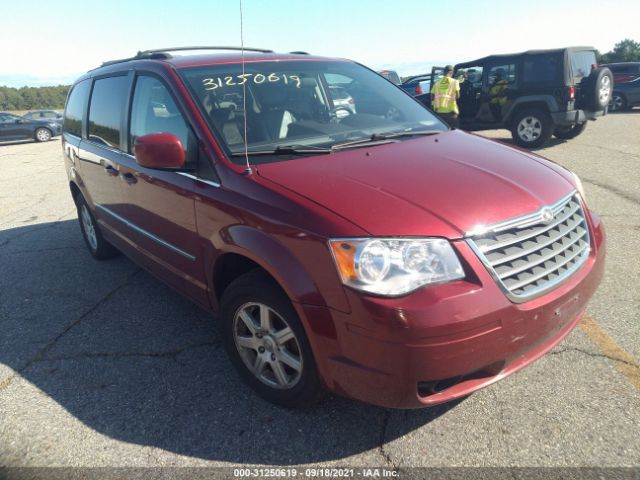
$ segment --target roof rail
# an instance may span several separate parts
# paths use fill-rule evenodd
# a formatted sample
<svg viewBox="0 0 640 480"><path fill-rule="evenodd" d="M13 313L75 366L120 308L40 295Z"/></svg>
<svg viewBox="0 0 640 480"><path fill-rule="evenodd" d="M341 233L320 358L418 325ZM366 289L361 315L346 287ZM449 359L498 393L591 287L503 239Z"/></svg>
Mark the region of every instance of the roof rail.
<svg viewBox="0 0 640 480"><path fill-rule="evenodd" d="M135 56L127 58L108 61L102 63L101 66L106 66L125 62L134 60L145 59L155 59L162 60L166 59L171 58L171 54L165 54L161 52L148 53L146 52L139 52Z"/></svg>
<svg viewBox="0 0 640 480"><path fill-rule="evenodd" d="M138 51L135 56L127 58L108 61L102 63L101 66L106 66L125 62L134 60L147 59L152 59L165 60L171 58L171 56L168 52L195 50L220 50L245 51L265 53L273 53L273 50L244 47L228 46L189 46L185 47L176 47L160 49L155 49L142 51ZM294 52L297 53L305 53L303 52Z"/></svg>
<svg viewBox="0 0 640 480"><path fill-rule="evenodd" d="M247 47L229 46L188 46L186 47L176 47L161 49L155 49L138 52L138 55L153 54L160 53L177 51L194 50L223 50L242 51L242 50L254 52L267 53L273 53L273 50L267 49L251 48Z"/></svg>

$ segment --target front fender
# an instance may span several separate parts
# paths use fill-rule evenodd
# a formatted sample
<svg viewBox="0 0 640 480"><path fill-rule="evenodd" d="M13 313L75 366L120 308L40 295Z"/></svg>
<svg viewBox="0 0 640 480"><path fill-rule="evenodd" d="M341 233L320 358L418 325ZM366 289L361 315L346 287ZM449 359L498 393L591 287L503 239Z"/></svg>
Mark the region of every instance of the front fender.
<svg viewBox="0 0 640 480"><path fill-rule="evenodd" d="M257 264L272 276L294 303L324 307L330 304L335 308L348 310L346 297L340 286L336 289L337 274L334 281L325 274L329 268L334 268L327 247L321 239L311 238L307 235L301 237L294 235L289 236L282 234L272 235L263 230L245 225L232 225L219 231L218 235L212 239L205 254L208 280L211 286L211 304L217 310L217 293L214 288L213 275L217 260L224 254L233 253L244 256ZM318 285L313 278L325 278L324 285ZM330 303L322 293L326 289L331 298ZM297 257L293 252L304 254L304 261ZM318 268L324 272L317 272Z"/></svg>

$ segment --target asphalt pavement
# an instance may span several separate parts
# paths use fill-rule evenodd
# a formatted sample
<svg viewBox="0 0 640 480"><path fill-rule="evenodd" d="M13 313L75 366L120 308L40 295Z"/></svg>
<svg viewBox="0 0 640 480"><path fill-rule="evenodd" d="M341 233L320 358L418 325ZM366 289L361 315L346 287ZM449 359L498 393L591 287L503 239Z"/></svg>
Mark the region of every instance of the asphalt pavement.
<svg viewBox="0 0 640 480"><path fill-rule="evenodd" d="M640 337L638 326L640 302L640 109L592 121L582 135L570 141L553 141L538 153L574 170L584 181L589 206L603 217L608 235L608 255L605 279L588 307L588 319L552 352L520 372L459 402L429 409L409 411L386 410L334 396L308 410L294 411L278 408L256 397L235 373L225 355L213 318L123 257L100 263L91 258L83 243L63 167L60 142L0 144L0 466L153 467L260 465L300 465L404 468L409 466L584 467L640 466ZM511 137L507 131L484 132L486 136L509 143Z"/></svg>

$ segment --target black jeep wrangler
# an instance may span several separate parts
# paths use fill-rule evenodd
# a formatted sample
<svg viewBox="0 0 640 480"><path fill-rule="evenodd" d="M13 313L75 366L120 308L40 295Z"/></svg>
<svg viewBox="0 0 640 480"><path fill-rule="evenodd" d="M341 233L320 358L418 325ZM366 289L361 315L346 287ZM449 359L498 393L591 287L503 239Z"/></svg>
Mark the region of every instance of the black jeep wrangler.
<svg viewBox="0 0 640 480"><path fill-rule="evenodd" d="M545 144L552 134L561 139L572 139L584 131L587 121L606 114L613 87L613 77L609 68L597 66L595 49L591 47L571 47L551 50L535 50L517 54L495 55L456 65L454 69L454 77L460 80L459 127L466 130L478 130L506 128L511 131L515 143L526 148L538 148ZM432 71L432 85L443 73L442 67L435 67ZM415 97L430 107L429 94Z"/></svg>

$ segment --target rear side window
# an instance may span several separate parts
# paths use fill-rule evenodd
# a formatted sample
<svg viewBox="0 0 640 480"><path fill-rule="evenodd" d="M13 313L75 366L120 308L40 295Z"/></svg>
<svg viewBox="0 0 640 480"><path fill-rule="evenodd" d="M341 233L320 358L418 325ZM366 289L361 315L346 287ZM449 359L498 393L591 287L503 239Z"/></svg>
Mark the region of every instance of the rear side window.
<svg viewBox="0 0 640 480"><path fill-rule="evenodd" d="M68 98L64 114L63 128L65 132L82 138L82 126L84 107L88 95L90 84L90 80L85 80L75 85L72 90Z"/></svg>
<svg viewBox="0 0 640 480"><path fill-rule="evenodd" d="M107 146L114 148L120 148L120 139L121 119L125 107L129 84L129 79L126 75L95 80L92 93L89 110L89 140Z"/></svg>
<svg viewBox="0 0 640 480"><path fill-rule="evenodd" d="M557 81L561 79L561 68L562 64L560 56L552 55L537 55L526 58L523 62L523 81L527 83L548 83Z"/></svg>
<svg viewBox="0 0 640 480"><path fill-rule="evenodd" d="M579 51L575 52L571 52L570 56L573 81L574 85L580 83L582 79L589 76L593 67L597 64L596 56L594 51Z"/></svg>

